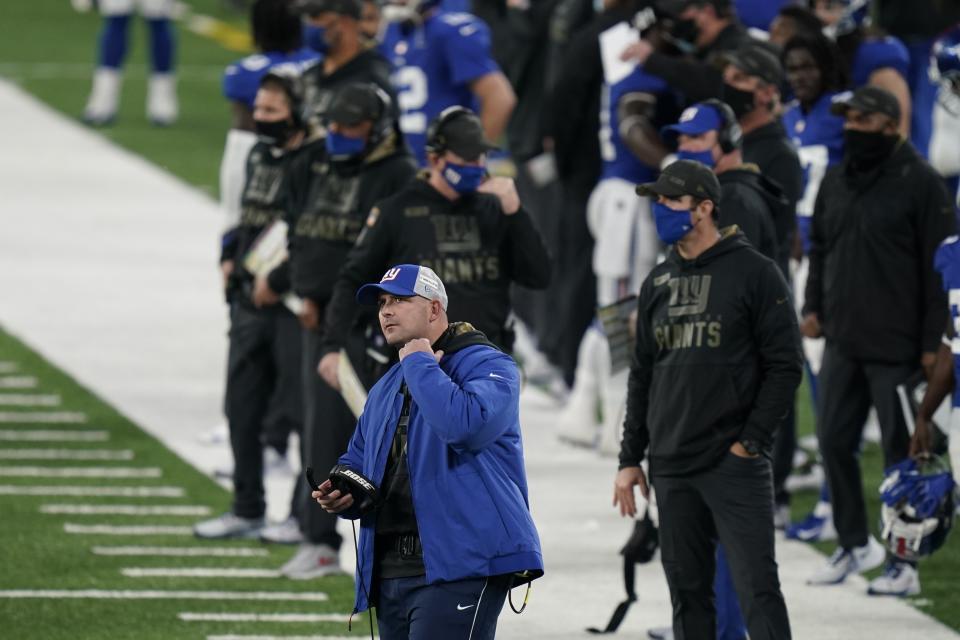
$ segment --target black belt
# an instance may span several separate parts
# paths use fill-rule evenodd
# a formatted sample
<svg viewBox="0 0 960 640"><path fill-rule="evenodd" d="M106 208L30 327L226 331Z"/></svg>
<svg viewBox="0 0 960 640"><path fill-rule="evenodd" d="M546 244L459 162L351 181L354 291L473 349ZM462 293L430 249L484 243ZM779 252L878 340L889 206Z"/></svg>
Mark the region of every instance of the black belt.
<svg viewBox="0 0 960 640"><path fill-rule="evenodd" d="M423 555L422 545L418 534L414 533L410 534L392 534L377 536L376 543L383 552L392 551L398 553L403 557L415 557Z"/></svg>

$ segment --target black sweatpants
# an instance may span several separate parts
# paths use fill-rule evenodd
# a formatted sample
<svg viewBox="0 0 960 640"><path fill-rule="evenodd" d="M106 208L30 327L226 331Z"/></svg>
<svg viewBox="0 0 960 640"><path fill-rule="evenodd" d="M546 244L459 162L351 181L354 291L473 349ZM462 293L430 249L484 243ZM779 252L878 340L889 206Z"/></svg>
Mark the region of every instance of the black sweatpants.
<svg viewBox="0 0 960 640"><path fill-rule="evenodd" d="M231 308L231 321L226 394L226 406L234 464L234 497L233 512L240 517L255 518L263 516L265 509L263 478L263 432L268 413L272 413L274 419L289 423L282 430L299 432L302 425L302 399L299 379L301 364L301 331L296 317L281 304L264 309L257 309L241 303L234 303Z"/></svg>
<svg viewBox="0 0 960 640"><path fill-rule="evenodd" d="M317 372L321 351L322 334L315 331L303 330L304 354L302 373L305 415L301 452L304 467L313 467L317 482L322 482L341 455L345 453L356 424L356 419L340 394L326 383ZM309 497L309 490L303 493L306 502L300 514L301 531L308 542L315 544L326 544L338 550L342 540L336 529L338 517L324 511Z"/></svg>
<svg viewBox="0 0 960 640"><path fill-rule="evenodd" d="M772 472L769 460L764 457L742 458L728 452L715 467L691 476L676 477L657 475L652 476L659 510L661 557L670 590L673 607L673 630L677 640L700 640L716 638L716 612L714 594L715 559L717 540L724 545L732 577L751 640L790 640L791 634L786 606L780 588L774 545Z"/></svg>
<svg viewBox="0 0 960 640"><path fill-rule="evenodd" d="M848 550L866 544L869 532L859 458L863 429L871 404L876 408L882 436L882 445L885 468L902 460L909 454L909 435L895 387L907 380L919 368L919 363L895 364L862 362L849 358L828 341L819 378L819 415L817 434L833 508L833 516L840 546Z"/></svg>

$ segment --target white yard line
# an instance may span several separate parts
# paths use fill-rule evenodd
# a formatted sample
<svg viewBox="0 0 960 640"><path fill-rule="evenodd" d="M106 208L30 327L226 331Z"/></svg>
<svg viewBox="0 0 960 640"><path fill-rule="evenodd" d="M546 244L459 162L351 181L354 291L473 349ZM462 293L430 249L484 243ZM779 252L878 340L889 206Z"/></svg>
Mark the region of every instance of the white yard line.
<svg viewBox="0 0 960 640"><path fill-rule="evenodd" d="M67 412L63 411L53 412L11 411L0 411L0 423L13 424L34 424L38 423L55 424L81 424L87 421L86 415L81 412Z"/></svg>
<svg viewBox="0 0 960 640"><path fill-rule="evenodd" d="M0 374L8 374L16 372L18 369L18 363L10 361L0 361Z"/></svg>
<svg viewBox="0 0 960 640"><path fill-rule="evenodd" d="M281 571L277 570L249 568L222 568L200 567L178 567L174 568L152 567L128 567L121 569L121 574L127 577L138 578L164 577L181 578L263 579L274 579L282 577Z"/></svg>
<svg viewBox="0 0 960 640"><path fill-rule="evenodd" d="M140 516L205 516L211 514L211 508L201 505L181 505L155 506L111 504L107 505L99 504L45 504L40 506L39 511L44 514L69 515L117 515Z"/></svg>
<svg viewBox="0 0 960 640"><path fill-rule="evenodd" d="M81 589L79 590L0 590L0 599L107 599L130 600L211 600L256 601L322 602L328 600L327 594L320 592L311 592L307 593L266 591L258 592L167 590L115 590Z"/></svg>
<svg viewBox="0 0 960 640"><path fill-rule="evenodd" d="M34 466L0 466L0 477L42 477L75 478L162 478L162 470L157 467L52 467Z"/></svg>
<svg viewBox="0 0 960 640"><path fill-rule="evenodd" d="M206 546L188 547L139 546L94 546L91 550L95 555L110 556L157 557L268 557L270 552L264 548L241 547L210 547Z"/></svg>
<svg viewBox="0 0 960 640"><path fill-rule="evenodd" d="M59 395L51 394L18 394L0 393L0 406L18 406L27 407L36 406L49 407L58 406L62 403Z"/></svg>
<svg viewBox="0 0 960 640"><path fill-rule="evenodd" d="M73 523L64 523L64 531L69 534L88 535L109 535L130 536L155 535L188 536L193 535L192 527L186 526L158 525L117 525L95 524L89 525Z"/></svg>
<svg viewBox="0 0 960 640"><path fill-rule="evenodd" d="M38 386L38 381L36 377L30 376L0 376L0 389L31 389Z"/></svg>
<svg viewBox="0 0 960 640"><path fill-rule="evenodd" d="M348 614L320 614L298 613L276 613L272 614L256 613L186 613L178 613L178 618L184 621L211 622L270 622L293 623L330 622L346 622L350 619Z"/></svg>
<svg viewBox="0 0 960 640"><path fill-rule="evenodd" d="M109 440L109 432L102 430L69 431L53 430L0 430L0 441L16 441L39 442L43 441L62 442L74 441L79 442L104 441Z"/></svg>
<svg viewBox="0 0 960 640"><path fill-rule="evenodd" d="M248 635L228 634L226 635L210 635L206 636L206 640L347 640L361 638L362 636L353 635L349 636L331 636L327 635L319 636L305 636L299 635L295 636L279 635Z"/></svg>
<svg viewBox="0 0 960 640"><path fill-rule="evenodd" d="M143 486L109 487L91 486L87 487L64 485L50 486L14 485L0 485L0 495L23 496L91 497L108 497L179 498L184 496L184 491L181 487L161 486Z"/></svg>
<svg viewBox="0 0 960 640"><path fill-rule="evenodd" d="M129 461L134 458L133 450L85 449L0 449L0 460L64 460Z"/></svg>

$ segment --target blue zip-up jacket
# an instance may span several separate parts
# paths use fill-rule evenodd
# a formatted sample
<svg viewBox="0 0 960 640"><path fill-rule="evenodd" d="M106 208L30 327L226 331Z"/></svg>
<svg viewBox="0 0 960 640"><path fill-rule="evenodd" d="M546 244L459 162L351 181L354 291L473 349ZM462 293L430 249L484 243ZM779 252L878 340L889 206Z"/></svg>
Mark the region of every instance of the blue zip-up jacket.
<svg viewBox="0 0 960 640"><path fill-rule="evenodd" d="M411 398L406 460L428 584L530 571L520 583L542 575L543 565L538 535L530 513L519 422L520 375L514 360L488 343L480 332L469 332L483 341L444 355L439 364L427 353L413 353L391 368L371 390L348 449L339 462L360 471L379 486L383 478L388 455L402 408L401 384L406 381ZM361 518L355 612L369 608L366 594L371 590L376 515L375 511Z"/></svg>

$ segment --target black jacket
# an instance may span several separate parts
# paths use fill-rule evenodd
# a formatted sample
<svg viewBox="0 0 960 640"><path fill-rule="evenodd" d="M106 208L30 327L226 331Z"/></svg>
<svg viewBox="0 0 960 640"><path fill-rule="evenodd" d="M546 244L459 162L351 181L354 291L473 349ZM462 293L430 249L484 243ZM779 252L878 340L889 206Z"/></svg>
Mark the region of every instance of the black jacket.
<svg viewBox="0 0 960 640"><path fill-rule="evenodd" d="M779 258L778 263L784 270L791 253L792 240L796 227L796 205L802 194L803 186L803 171L795 148L790 141L780 123L776 121L749 132L743 136L743 161L749 163L756 164L765 178L776 184L780 189L785 200L780 206L774 208L775 216L773 220L777 238Z"/></svg>
<svg viewBox="0 0 960 640"><path fill-rule="evenodd" d="M629 375L626 417L620 455L620 468L639 465L649 445L650 468L653 475L688 475L712 468L736 440L755 440L767 448L792 404L802 371L802 358L796 316L785 280L775 264L757 252L738 231L726 227L720 242L693 260L685 260L675 250L646 277L639 296L635 358Z"/></svg>
<svg viewBox="0 0 960 640"><path fill-rule="evenodd" d="M304 118L315 124L322 121L322 117L330 105L336 90L344 84L358 82L375 84L391 97L391 109L395 117L399 114L397 105L396 92L390 78L392 70L390 62L376 49L366 49L330 74L325 73L322 59L303 71L304 96Z"/></svg>
<svg viewBox="0 0 960 640"><path fill-rule="evenodd" d="M356 310L355 293L362 284L379 281L384 272L392 266L406 262L431 267L443 282L449 299L448 316L450 321L468 321L503 349L509 351L512 340L506 327L510 310L509 290L513 282L532 288L543 288L549 283L550 263L545 246L528 213L522 209L510 216L504 214L497 197L486 194L474 194L451 201L437 191L424 178L417 178L392 197L380 202L371 212L366 227L342 268L326 313L326 336L324 350L328 352L343 346Z"/></svg>
<svg viewBox="0 0 960 640"><path fill-rule="evenodd" d="M276 270L270 274L270 287L279 293L291 287L297 295L312 299L322 306L328 302L341 267L364 226L364 222L375 203L399 191L412 180L416 172L415 162L404 146L398 146L399 135L391 134L360 161L334 162L329 160L322 140L312 144L309 152L300 155L290 166L287 184L289 193L287 219L290 256L287 267Z"/></svg>
<svg viewBox="0 0 960 640"><path fill-rule="evenodd" d="M733 22L723 29L708 46L698 51L695 56L680 57L656 51L649 56L643 67L646 72L661 78L672 88L683 93L689 102L696 102L712 98L719 98L723 83L721 58L723 54L734 51L751 38L741 23Z"/></svg>
<svg viewBox="0 0 960 640"><path fill-rule="evenodd" d="M955 231L954 207L940 176L904 141L881 166L867 173L853 173L846 160L827 170L815 203L811 232L810 266L806 291L805 313L816 313L828 342L838 346L848 357L869 361L892 363L918 363L922 352L936 352L947 317L947 300L939 276L933 268L933 255L941 241Z"/></svg>
<svg viewBox="0 0 960 640"><path fill-rule="evenodd" d="M776 208L784 206L786 202L777 186L764 178L755 165L745 164L717 175L721 188L721 198L719 210L719 223L721 227L736 225L759 252L774 261L778 261L779 249L773 221Z"/></svg>

